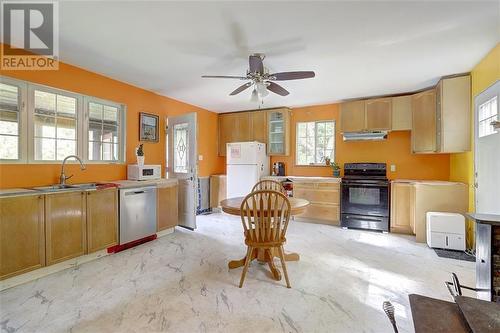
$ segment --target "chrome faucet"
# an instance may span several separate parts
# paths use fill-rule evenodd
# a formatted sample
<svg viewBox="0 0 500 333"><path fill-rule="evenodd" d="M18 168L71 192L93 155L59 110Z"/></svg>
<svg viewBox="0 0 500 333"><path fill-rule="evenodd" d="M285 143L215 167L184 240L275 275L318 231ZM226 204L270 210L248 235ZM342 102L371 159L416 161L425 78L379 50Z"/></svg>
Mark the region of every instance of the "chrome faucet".
<svg viewBox="0 0 500 333"><path fill-rule="evenodd" d="M80 158L78 156L74 155L70 155L66 157L65 157L62 163L62 165L60 177L60 186L64 186L66 181L66 180L70 179L73 175L71 175L67 177L66 176L64 172L64 169L66 161L70 158L73 158L79 161L81 170L85 170L86 168L84 164Z"/></svg>

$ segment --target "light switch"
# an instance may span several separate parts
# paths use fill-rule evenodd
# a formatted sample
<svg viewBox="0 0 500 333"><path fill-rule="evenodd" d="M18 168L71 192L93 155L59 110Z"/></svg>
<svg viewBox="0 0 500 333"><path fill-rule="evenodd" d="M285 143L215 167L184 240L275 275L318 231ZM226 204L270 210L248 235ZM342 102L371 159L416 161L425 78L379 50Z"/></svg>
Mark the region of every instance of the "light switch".
<svg viewBox="0 0 500 333"><path fill-rule="evenodd" d="M390 167L390 171L392 172L396 172L396 165L395 164L391 164Z"/></svg>
<svg viewBox="0 0 500 333"><path fill-rule="evenodd" d="M202 161L203 159L203 155L199 155L198 158L199 161Z"/></svg>

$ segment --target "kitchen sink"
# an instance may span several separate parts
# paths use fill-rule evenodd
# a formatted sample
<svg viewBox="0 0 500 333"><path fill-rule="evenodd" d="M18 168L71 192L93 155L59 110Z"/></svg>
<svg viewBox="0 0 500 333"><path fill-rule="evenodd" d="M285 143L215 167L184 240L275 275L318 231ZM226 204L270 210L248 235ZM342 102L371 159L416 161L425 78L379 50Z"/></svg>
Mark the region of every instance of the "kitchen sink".
<svg viewBox="0 0 500 333"><path fill-rule="evenodd" d="M35 190L46 192L55 192L73 190L85 190L96 189L96 183L85 183L83 184L62 185L58 184L53 185L31 188Z"/></svg>

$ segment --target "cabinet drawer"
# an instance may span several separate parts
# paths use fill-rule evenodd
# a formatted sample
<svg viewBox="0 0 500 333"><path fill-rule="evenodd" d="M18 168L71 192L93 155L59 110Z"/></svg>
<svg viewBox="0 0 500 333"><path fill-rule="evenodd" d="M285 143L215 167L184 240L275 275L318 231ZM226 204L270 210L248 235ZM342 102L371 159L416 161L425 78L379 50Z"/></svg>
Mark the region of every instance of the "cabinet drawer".
<svg viewBox="0 0 500 333"><path fill-rule="evenodd" d="M317 190L313 189L303 188L295 189L294 187L293 194L295 198L300 198L308 200L312 203L319 202L331 204L339 204L339 190Z"/></svg>
<svg viewBox="0 0 500 333"><path fill-rule="evenodd" d="M308 218L332 222L332 224L338 224L340 216L340 207L337 205L314 204L310 204L306 209L304 213L297 216L297 217L302 218Z"/></svg>
<svg viewBox="0 0 500 333"><path fill-rule="evenodd" d="M305 183L299 182L301 183L297 183L293 182L293 188L296 189L328 189L339 190L340 188L340 183L321 182L311 183Z"/></svg>

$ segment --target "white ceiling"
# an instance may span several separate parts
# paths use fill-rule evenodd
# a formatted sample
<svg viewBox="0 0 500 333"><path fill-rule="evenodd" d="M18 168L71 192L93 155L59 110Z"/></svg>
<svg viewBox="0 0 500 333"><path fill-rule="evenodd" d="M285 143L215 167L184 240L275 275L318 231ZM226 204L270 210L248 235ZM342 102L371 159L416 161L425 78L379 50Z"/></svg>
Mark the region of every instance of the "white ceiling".
<svg viewBox="0 0 500 333"><path fill-rule="evenodd" d="M300 106L331 103L344 99L412 91L434 84L440 76L469 71L500 40L500 1L392 2L254 2L108 2L60 2L60 54L62 61L213 111L222 112L257 108L256 104L250 102L250 89L237 96L229 96L230 92L243 83L237 80L201 79L200 75L244 75L248 65L248 54L255 52L266 53L265 65L271 72L297 70L314 70L317 78L280 83L292 93L287 98L271 94L265 98L264 107L283 106Z"/></svg>

